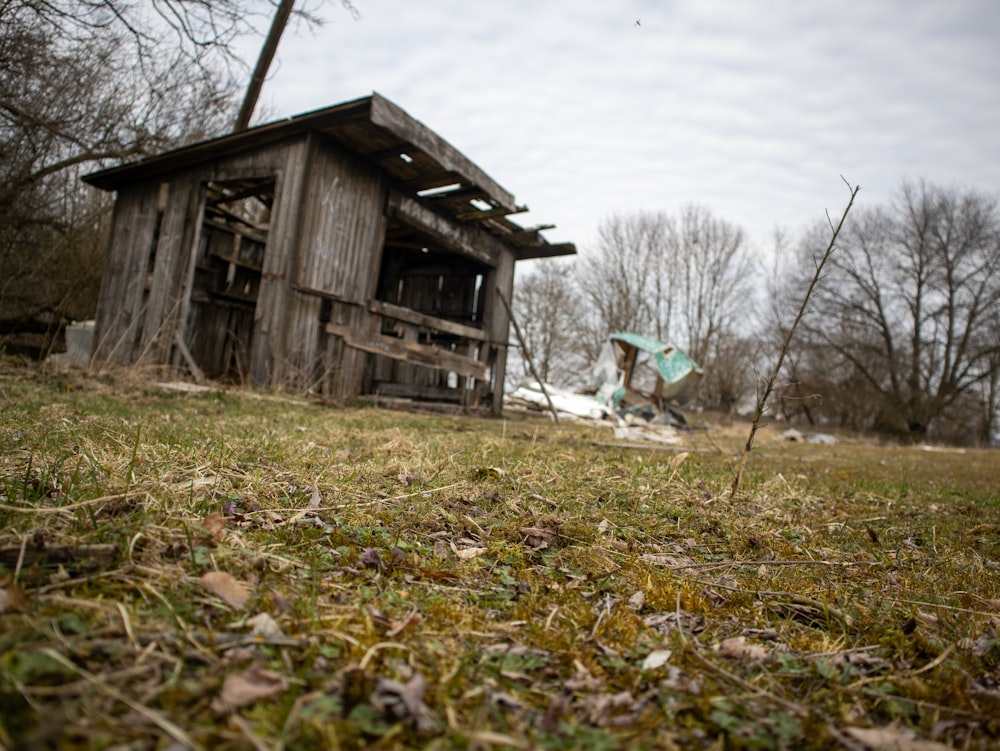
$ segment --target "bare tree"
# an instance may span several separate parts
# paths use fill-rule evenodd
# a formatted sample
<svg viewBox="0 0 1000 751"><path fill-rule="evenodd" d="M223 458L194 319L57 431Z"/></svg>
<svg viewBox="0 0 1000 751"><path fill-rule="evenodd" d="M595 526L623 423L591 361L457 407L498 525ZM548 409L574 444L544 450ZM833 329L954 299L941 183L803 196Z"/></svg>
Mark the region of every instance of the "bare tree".
<svg viewBox="0 0 1000 751"><path fill-rule="evenodd" d="M0 316L4 329L54 329L64 317L81 314L93 302L100 273L102 255L93 248L107 202L96 198L77 181L81 172L104 163L138 157L217 129L233 106L225 77L216 75L206 62L181 66L174 50L156 46L152 35L126 14L137 12L132 4L57 0L24 0L0 4L0 191Z"/></svg>
<svg viewBox="0 0 1000 751"><path fill-rule="evenodd" d="M731 223L715 217L705 208L691 205L683 209L677 222L671 223L669 235L671 248L667 255L674 268L668 270L671 279L670 290L676 297L676 315L680 328L680 338L688 354L697 362L708 364L712 359L712 348L722 336L732 337L736 332L738 322L750 318L754 309L752 293L756 272L748 251L743 231Z"/></svg>
<svg viewBox="0 0 1000 751"><path fill-rule="evenodd" d="M577 270L576 281L588 315L580 320L581 346L591 360L595 360L608 335L617 331L634 331L664 339L670 335L671 316L673 297L666 288L670 280L664 273L669 263L666 237L670 219L663 213L640 212L635 214L611 216L600 225L596 247L581 257Z"/></svg>
<svg viewBox="0 0 1000 751"><path fill-rule="evenodd" d="M234 55L233 42L242 35L257 33L256 22L270 15L274 7L266 1L209 0L0 0L0 336L12 328L45 328L69 315L88 314L102 263L92 244L108 205L78 185L80 172L150 154L228 130L247 69ZM308 8L299 15L315 21ZM82 278L75 271L87 269Z"/></svg>
<svg viewBox="0 0 1000 751"><path fill-rule="evenodd" d="M996 322L1000 315L1000 213L994 198L972 191L948 190L924 183L904 183L894 205L860 213L841 236L841 251L832 260L813 307L804 324L814 354L813 373L863 387L874 428L918 440L934 433L933 424L946 420L949 410L966 401L971 391L985 388L983 410L989 412L989 383L995 376L998 348ZM806 245L802 262L808 267L810 254Z"/></svg>
<svg viewBox="0 0 1000 751"><path fill-rule="evenodd" d="M703 207L688 206L675 218L664 212L612 216L600 226L597 247L582 259L577 276L581 299L588 307L587 314L579 317L584 331L580 339L588 356L594 359L609 333L622 330L641 333L682 348L706 369L748 368L746 347L740 344L741 324L750 318L756 271L743 233L737 226L716 217ZM730 406L740 399L732 390L750 382L736 373L720 374L710 393ZM742 357L732 357L738 348Z"/></svg>
<svg viewBox="0 0 1000 751"><path fill-rule="evenodd" d="M519 279L515 291L514 305L523 335L539 375L545 382L568 386L577 386L590 364L581 357L578 349L575 345L576 319L579 312L578 299L569 266L566 262L547 260L537 264L524 278ZM524 374L528 374L526 362Z"/></svg>

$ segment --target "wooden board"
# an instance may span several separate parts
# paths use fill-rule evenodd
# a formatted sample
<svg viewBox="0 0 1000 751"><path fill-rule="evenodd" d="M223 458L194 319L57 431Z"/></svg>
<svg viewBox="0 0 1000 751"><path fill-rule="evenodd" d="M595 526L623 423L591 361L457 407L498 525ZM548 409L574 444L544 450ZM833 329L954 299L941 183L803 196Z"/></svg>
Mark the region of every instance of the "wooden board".
<svg viewBox="0 0 1000 751"><path fill-rule="evenodd" d="M437 331L458 336L476 341L486 341L486 334L480 329L417 312L408 308L381 301L371 301L369 305L369 310L382 316L396 319Z"/></svg>
<svg viewBox="0 0 1000 751"><path fill-rule="evenodd" d="M488 369L485 364L474 359L435 347L402 340L377 334L358 331L349 327L329 323L326 328L328 333L341 337L348 346L352 348L406 362L484 380L488 378Z"/></svg>
<svg viewBox="0 0 1000 751"><path fill-rule="evenodd" d="M413 198L394 191L390 191L387 209L387 214L428 234L445 247L494 268L498 265L505 256L513 257L513 251L496 238L472 226L457 223L431 210Z"/></svg>

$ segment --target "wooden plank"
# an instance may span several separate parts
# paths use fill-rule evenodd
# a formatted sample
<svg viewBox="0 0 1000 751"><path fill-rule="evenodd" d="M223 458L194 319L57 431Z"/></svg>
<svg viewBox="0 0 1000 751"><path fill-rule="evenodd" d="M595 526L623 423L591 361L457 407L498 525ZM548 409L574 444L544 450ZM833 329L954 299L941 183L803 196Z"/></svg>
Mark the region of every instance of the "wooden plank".
<svg viewBox="0 0 1000 751"><path fill-rule="evenodd" d="M380 397L401 398L412 398L416 399L458 403L460 399L459 390L438 386L389 382L377 382L372 390Z"/></svg>
<svg viewBox="0 0 1000 751"><path fill-rule="evenodd" d="M479 329L421 313L408 308L377 300L369 303L369 310L380 315L445 333L452 334L477 341L485 341L486 337L485 332Z"/></svg>
<svg viewBox="0 0 1000 751"><path fill-rule="evenodd" d="M494 346L493 372L494 376L491 411L496 417L502 413L504 382L506 373L507 347L509 328L509 316L499 300L495 290L499 290L507 300L512 299L514 275L514 258L510 255L504 255L502 264L486 276L482 289L484 300L484 328Z"/></svg>
<svg viewBox="0 0 1000 751"><path fill-rule="evenodd" d="M484 363L435 347L414 342L405 342L398 339L377 334L358 331L350 327L328 324L326 328L328 333L341 337L349 347L371 353L381 355L412 364L455 373L483 380L487 379L488 369Z"/></svg>
<svg viewBox="0 0 1000 751"><path fill-rule="evenodd" d="M169 363L175 337L174 332L187 266L187 258L190 248L184 246L187 235L188 206L190 194L197 186L187 179L181 179L160 184L160 194L162 214L151 282L148 292L147 304L140 347L145 361L160 364Z"/></svg>
<svg viewBox="0 0 1000 751"><path fill-rule="evenodd" d="M454 172L481 189L500 206L514 210L516 206L513 194L503 188L460 152L420 122L411 117L404 110L376 93L371 96L370 119L372 123L390 130L401 139L417 147L440 164L445 171Z"/></svg>
<svg viewBox="0 0 1000 751"><path fill-rule="evenodd" d="M513 256L513 251L498 239L473 226L458 224L426 207L415 199L395 191L390 191L386 213L391 217L404 222L430 235L448 249L495 268L504 256Z"/></svg>
<svg viewBox="0 0 1000 751"><path fill-rule="evenodd" d="M282 384L285 377L287 342L288 303L291 292L288 276L300 238L301 226L300 210L308 169L309 137L303 136L285 142L271 154L254 154L255 161L263 167L265 155L274 166L271 170L258 172L259 176L276 175L275 196L260 288L257 300L249 366L253 385ZM231 173L220 177L229 177Z"/></svg>
<svg viewBox="0 0 1000 751"><path fill-rule="evenodd" d="M108 249L98 302L94 358L95 362L107 361L119 364L132 364L139 353L138 338L144 315L144 292L149 250L156 224L159 183L153 181L129 187L118 195L114 209Z"/></svg>
<svg viewBox="0 0 1000 751"><path fill-rule="evenodd" d="M295 264L293 283L305 288L318 290L362 304L367 300L371 277L377 276L378 269L375 264L383 234L383 214L386 188L384 174L323 138L317 138L312 141L309 157L309 184L300 209L301 240Z"/></svg>

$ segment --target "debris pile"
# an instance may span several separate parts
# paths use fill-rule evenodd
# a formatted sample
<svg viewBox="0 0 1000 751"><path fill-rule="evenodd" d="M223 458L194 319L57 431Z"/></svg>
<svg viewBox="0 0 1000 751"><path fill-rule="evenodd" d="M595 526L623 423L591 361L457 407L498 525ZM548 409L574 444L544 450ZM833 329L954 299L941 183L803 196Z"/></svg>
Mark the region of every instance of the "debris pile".
<svg viewBox="0 0 1000 751"><path fill-rule="evenodd" d="M629 333L615 333L610 336L586 381L586 386L579 392L570 391L547 383L526 382L507 396L508 405L538 410L552 409L559 414L594 420L613 420L617 431L627 431L633 428L686 426L687 422L680 408L694 397L703 374L702 369L684 353L674 347L641 335ZM629 437L636 437L636 430L631 430Z"/></svg>

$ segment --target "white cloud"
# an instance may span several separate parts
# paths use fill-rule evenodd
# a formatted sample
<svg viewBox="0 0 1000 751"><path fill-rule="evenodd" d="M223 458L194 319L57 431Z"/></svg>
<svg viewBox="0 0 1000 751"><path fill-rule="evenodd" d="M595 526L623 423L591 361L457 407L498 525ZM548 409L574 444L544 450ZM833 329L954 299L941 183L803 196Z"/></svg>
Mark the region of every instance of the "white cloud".
<svg viewBox="0 0 1000 751"><path fill-rule="evenodd" d="M314 34L292 27L282 41L275 70L264 89L264 102L280 117L379 91L451 142L533 210L519 221L560 225L549 237L589 245L602 218L620 210L676 210L688 202L700 203L743 227L764 247L775 224L795 230L839 211L848 196L840 175L862 185L862 204L884 203L906 176L1000 193L1000 58L995 41L1000 30L1000 5L990 0L872 0L868 2L772 0L583 0L542 3L526 0L471 5L461 0L353 0L362 16L356 23L333 2L324 7L329 22Z"/></svg>

